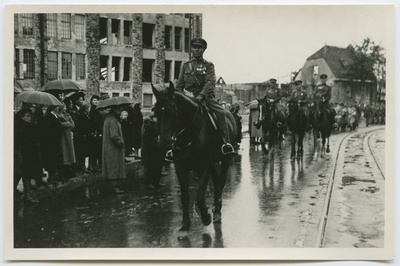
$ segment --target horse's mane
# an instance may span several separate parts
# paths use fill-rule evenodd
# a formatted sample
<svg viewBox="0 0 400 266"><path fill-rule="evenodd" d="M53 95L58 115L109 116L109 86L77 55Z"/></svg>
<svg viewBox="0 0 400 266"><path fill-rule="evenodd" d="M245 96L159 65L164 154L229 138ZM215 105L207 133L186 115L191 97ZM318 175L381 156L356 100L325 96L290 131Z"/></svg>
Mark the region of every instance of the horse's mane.
<svg viewBox="0 0 400 266"><path fill-rule="evenodd" d="M198 108L198 104L193 97L188 96L183 93L182 91L176 90L175 89L174 94L176 97L181 99L182 100L189 102L194 108Z"/></svg>

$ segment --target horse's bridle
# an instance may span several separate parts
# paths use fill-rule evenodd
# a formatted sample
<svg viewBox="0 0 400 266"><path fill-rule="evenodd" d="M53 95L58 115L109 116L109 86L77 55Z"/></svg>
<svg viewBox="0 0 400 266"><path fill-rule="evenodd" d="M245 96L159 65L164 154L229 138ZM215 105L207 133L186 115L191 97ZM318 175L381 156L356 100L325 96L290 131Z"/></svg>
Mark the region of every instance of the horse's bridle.
<svg viewBox="0 0 400 266"><path fill-rule="evenodd" d="M183 146L177 146L176 143L178 139L178 137L182 135L183 133L187 131L194 122L197 115L200 109L200 103L199 103L195 113L193 116L192 120L182 129L177 133L174 133L178 131L177 127L177 123L176 123L178 115L178 111L176 99L174 96L174 110L175 116L174 123L173 128L174 126L174 132L172 136L172 150L183 150L189 147L193 142L194 141L189 141L187 144L182 147Z"/></svg>

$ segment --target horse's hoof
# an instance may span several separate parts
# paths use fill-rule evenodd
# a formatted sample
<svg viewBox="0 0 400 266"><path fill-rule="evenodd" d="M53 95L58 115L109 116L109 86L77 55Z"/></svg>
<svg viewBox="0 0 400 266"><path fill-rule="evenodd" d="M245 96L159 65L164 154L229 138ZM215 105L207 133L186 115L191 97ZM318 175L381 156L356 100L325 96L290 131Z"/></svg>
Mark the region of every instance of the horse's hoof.
<svg viewBox="0 0 400 266"><path fill-rule="evenodd" d="M183 240L188 238L188 230L179 230L178 235L178 240Z"/></svg>
<svg viewBox="0 0 400 266"><path fill-rule="evenodd" d="M196 205L195 208L197 213L201 219L203 224L203 225L207 226L211 224L211 216L208 212L207 208L204 208L203 211Z"/></svg>
<svg viewBox="0 0 400 266"><path fill-rule="evenodd" d="M213 218L213 223L221 223L222 219L222 217L221 213L214 213Z"/></svg>

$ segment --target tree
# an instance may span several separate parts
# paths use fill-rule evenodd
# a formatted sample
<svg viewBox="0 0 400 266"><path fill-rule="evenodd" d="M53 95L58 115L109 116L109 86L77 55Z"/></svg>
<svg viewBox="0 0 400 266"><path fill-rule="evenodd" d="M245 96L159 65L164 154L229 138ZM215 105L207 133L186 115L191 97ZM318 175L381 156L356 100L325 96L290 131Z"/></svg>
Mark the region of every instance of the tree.
<svg viewBox="0 0 400 266"><path fill-rule="evenodd" d="M353 58L353 63L349 67L348 75L352 77L356 77L361 80L363 91L365 91L366 80L367 82L369 80L377 83L378 91L378 100L380 100L382 89L385 85L386 79L386 64L385 49L381 46L373 41L369 38L363 40L362 45L349 45L348 49L352 52Z"/></svg>

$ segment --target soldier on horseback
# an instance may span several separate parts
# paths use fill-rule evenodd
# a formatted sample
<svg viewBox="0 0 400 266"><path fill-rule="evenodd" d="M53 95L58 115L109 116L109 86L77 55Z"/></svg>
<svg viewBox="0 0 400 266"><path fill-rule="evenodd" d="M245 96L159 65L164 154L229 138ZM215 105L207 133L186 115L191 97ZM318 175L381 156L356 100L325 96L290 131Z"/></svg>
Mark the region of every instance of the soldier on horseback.
<svg viewBox="0 0 400 266"><path fill-rule="evenodd" d="M225 114L226 110L219 104L215 98L215 83L216 81L214 64L203 59L203 54L207 47L207 42L201 38L195 38L191 40L192 54L194 58L183 65L175 88L187 94L192 94L200 103L204 103L217 117L218 129L222 137L224 143L221 148L223 154L228 154L235 153L233 146L230 143L230 138L228 133Z"/></svg>
<svg viewBox="0 0 400 266"><path fill-rule="evenodd" d="M308 96L306 91L302 86L302 81L300 80L296 80L295 83L296 86L292 92L291 95L289 102L289 110L292 110L293 105L299 105L300 108L299 108L305 117L306 121L306 129L307 131L311 130L311 124L309 120L309 113L307 105L308 101Z"/></svg>
<svg viewBox="0 0 400 266"><path fill-rule="evenodd" d="M320 111L319 112L324 108L328 111L330 119L330 121L334 129L337 129L337 123L336 125L335 120L336 113L335 111L330 104L329 101L331 97L331 92L332 88L326 84L327 79L327 75L325 74L321 74L323 75L320 75L321 84L318 85L315 90L316 96L316 98L320 100L320 106L317 106L317 111Z"/></svg>

